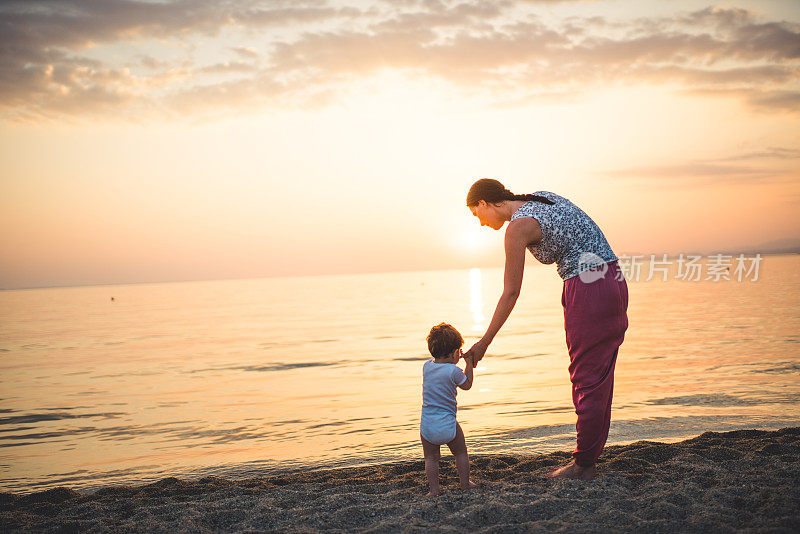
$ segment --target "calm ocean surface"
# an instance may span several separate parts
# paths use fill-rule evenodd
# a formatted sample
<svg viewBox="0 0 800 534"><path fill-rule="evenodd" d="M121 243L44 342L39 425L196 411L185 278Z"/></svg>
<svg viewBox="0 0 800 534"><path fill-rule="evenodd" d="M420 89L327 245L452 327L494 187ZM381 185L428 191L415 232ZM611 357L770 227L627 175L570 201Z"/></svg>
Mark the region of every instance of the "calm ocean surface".
<svg viewBox="0 0 800 534"><path fill-rule="evenodd" d="M421 394L421 367L427 356L425 337L433 323L452 322L467 338L466 350L484 330L502 288L500 268L387 274L217 281L0 291L0 491L29 492L65 485L83 491L118 483L144 483L168 476L191 477L206 475L246 477L270 472L421 458L418 429ZM629 280L629 328L617 364L610 444L641 440L675 441L707 431L800 426L800 255L763 256L757 281L652 279ZM459 393L459 417L472 453L569 451L574 445L574 427L560 297L562 284L553 267L529 263L516 309L477 370L474 389Z"/></svg>

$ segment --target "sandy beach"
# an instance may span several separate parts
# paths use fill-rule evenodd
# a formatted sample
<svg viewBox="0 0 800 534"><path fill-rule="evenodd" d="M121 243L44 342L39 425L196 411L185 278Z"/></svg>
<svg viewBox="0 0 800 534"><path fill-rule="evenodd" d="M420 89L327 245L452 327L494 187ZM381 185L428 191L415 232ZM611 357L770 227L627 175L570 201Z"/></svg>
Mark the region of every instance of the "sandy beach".
<svg viewBox="0 0 800 534"><path fill-rule="evenodd" d="M607 447L599 463L600 476L592 482L551 481L543 477L553 467L568 461L568 451L541 455L474 455L471 459L474 480L483 483L480 489L465 493L458 489L452 457L443 457L442 476L446 492L434 500L424 496L427 490L422 460L235 480L210 477L193 480L166 478L149 485L108 487L87 496L65 487L26 495L0 493L0 530L61 532L136 531L161 532L336 532L457 531L504 532L557 531L582 532L800 532L800 428L787 428L777 431L742 430L723 433L708 432L689 440L670 444L642 441L627 445Z"/></svg>

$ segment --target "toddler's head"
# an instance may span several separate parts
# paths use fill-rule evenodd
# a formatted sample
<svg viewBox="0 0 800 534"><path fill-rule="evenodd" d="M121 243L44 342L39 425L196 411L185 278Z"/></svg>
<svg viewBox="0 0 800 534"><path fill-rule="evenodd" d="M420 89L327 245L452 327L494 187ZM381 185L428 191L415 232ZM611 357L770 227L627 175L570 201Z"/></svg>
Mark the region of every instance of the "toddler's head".
<svg viewBox="0 0 800 534"><path fill-rule="evenodd" d="M432 327L427 337L427 341L430 354L438 361L446 360L452 360L452 363L457 363L460 356L456 352L463 346L464 341L458 330L451 325L446 323L441 323Z"/></svg>

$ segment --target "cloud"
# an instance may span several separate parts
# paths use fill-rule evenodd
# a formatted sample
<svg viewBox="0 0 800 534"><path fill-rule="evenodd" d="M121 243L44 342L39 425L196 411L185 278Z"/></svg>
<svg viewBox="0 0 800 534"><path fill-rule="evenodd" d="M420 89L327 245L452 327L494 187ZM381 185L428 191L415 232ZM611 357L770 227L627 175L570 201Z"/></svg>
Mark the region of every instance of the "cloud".
<svg viewBox="0 0 800 534"><path fill-rule="evenodd" d="M768 111L778 111L795 112L800 110L800 91L774 91L752 90L746 99L750 105L756 108Z"/></svg>
<svg viewBox="0 0 800 534"><path fill-rule="evenodd" d="M800 149L785 148L779 147L768 147L768 148L754 152L750 152L725 158L714 160L715 161L737 161L755 159L767 159L771 160L794 159L800 159Z"/></svg>
<svg viewBox="0 0 800 534"><path fill-rule="evenodd" d="M140 1L134 0L32 0L0 3L0 118L21 118L112 113L118 116L139 116L142 112L192 114L242 108L242 102L226 101L241 97L248 106L316 106L345 95L352 83L390 69L413 77L438 79L465 93L482 95L496 105L562 99L567 102L603 85L663 84L686 95L736 98L758 113L797 113L800 109L800 24L770 20L745 9L712 7L671 16L620 19L592 16L543 21L537 14L547 1L514 2L510 0L482 1L386 2L357 7L322 1L242 0L236 3L207 0ZM201 60L200 45L219 49L213 60ZM130 57L120 63L120 49ZM153 53L160 47L175 54ZM233 52L237 61L225 61Z"/></svg>
<svg viewBox="0 0 800 534"><path fill-rule="evenodd" d="M788 194L782 199L782 203L791 205L792 206L796 206L794 205L800 206L800 192L798 193Z"/></svg>
<svg viewBox="0 0 800 534"><path fill-rule="evenodd" d="M796 182L798 176L796 167L782 167L776 164L782 161L800 159L800 150L792 148L770 147L770 148L717 158L697 160L659 165L636 166L619 169L600 171L595 173L606 178L645 180L648 185L659 184L669 187L670 183L684 187L688 185L702 186L724 184L732 185L759 182ZM756 166L740 163L753 160L760 161L762 165Z"/></svg>
<svg viewBox="0 0 800 534"><path fill-rule="evenodd" d="M198 73L209 74L232 73L254 72L258 69L253 64L242 61L237 61L233 62L229 62L219 63L203 67L197 70Z"/></svg>
<svg viewBox="0 0 800 534"><path fill-rule="evenodd" d="M643 177L652 178L706 178L723 177L727 179L734 177L740 177L749 179L755 177L761 177L774 175L774 171L761 168L742 167L729 165L713 164L699 162L654 166L639 166L607 172L606 174L622 178L634 177L639 178Z"/></svg>
<svg viewBox="0 0 800 534"><path fill-rule="evenodd" d="M169 44L184 46L203 37L216 36L225 28L239 28L243 31L296 23L356 16L361 12L353 8L330 8L315 1L245 0L234 3L205 0L179 0L160 2L129 0L47 0L15 1L0 3L0 31L4 37L0 41L0 117L13 118L59 115L94 115L111 109L117 115L124 111L139 113L144 109L161 110L165 94L151 91L165 79L176 81L176 91L184 91L186 76L174 76L178 66L147 54L137 53L138 64L156 72L149 77L129 75L127 80L109 78L108 73L118 70L113 62L104 63L87 55L88 51L100 49L105 45L124 45L135 51L137 44L147 39L156 39ZM239 73L247 69L240 63L193 69L197 75ZM232 50L249 58L257 51L239 45Z"/></svg>
<svg viewBox="0 0 800 534"><path fill-rule="evenodd" d="M238 47L230 47L230 51L231 50L241 57L245 59L258 59L259 55L256 49L252 47L236 46Z"/></svg>
<svg viewBox="0 0 800 534"><path fill-rule="evenodd" d="M380 31L412 31L419 28L431 28L462 27L466 25L475 26L480 26L481 22L496 18L502 15L509 2L497 2L485 1L472 3L460 3L449 7L440 3L433 3L415 11L394 13L391 17L376 24L373 29Z"/></svg>
<svg viewBox="0 0 800 534"><path fill-rule="evenodd" d="M140 61L142 65L152 70L156 70L163 69L169 66L168 62L157 59L150 55L140 55Z"/></svg>
<svg viewBox="0 0 800 534"><path fill-rule="evenodd" d="M683 94L716 98L732 98L742 101L754 111L765 113L800 113L800 90L773 90L762 88L699 88L682 90Z"/></svg>
<svg viewBox="0 0 800 534"><path fill-rule="evenodd" d="M687 85L704 85L708 86L753 83L768 85L773 84L782 84L800 80L800 70L781 65L766 65L721 69L712 69L696 68L673 65L664 66L654 65L638 65L629 69L629 73L643 80L659 82L677 82Z"/></svg>
<svg viewBox="0 0 800 534"><path fill-rule="evenodd" d="M705 28L710 26L722 29L735 29L739 27L751 24L755 22L754 14L746 9L738 8L728 8L711 6L703 9L692 12L686 15L676 17L676 22L684 25L701 27Z"/></svg>

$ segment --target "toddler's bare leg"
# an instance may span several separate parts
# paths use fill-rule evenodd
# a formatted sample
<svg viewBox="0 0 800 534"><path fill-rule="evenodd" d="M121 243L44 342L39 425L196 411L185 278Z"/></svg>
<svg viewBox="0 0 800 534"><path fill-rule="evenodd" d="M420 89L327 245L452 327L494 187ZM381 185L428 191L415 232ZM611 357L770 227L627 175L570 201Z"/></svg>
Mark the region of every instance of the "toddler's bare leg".
<svg viewBox="0 0 800 534"><path fill-rule="evenodd" d="M423 448L425 461L425 467L427 478L430 484L431 490L428 496L437 496L441 493L439 481L439 470L440 446L429 442L420 436Z"/></svg>
<svg viewBox="0 0 800 534"><path fill-rule="evenodd" d="M457 422L457 429L456 436L452 441L447 444L454 457L459 477L460 485L462 489L470 489L478 486L469 480L469 476L470 468L464 433L459 424Z"/></svg>

